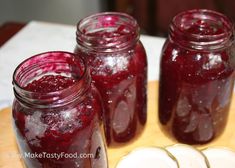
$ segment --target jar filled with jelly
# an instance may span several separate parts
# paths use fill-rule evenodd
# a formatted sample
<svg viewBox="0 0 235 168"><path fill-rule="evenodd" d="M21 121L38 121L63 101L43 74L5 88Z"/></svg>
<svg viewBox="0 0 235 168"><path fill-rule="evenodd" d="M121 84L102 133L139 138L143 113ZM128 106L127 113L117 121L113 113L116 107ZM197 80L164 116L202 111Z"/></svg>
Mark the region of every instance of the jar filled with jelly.
<svg viewBox="0 0 235 168"><path fill-rule="evenodd" d="M107 168L108 166L104 140L103 142L101 116L103 112L102 101L99 93L91 83L91 78L87 67L85 61L81 58L71 53L66 52L54 51L40 54L32 57L22 62L16 69L13 76L13 82L15 98L13 105L13 125L16 136L19 149L27 167L39 168L50 167L61 167L72 168L76 167L93 168Z"/></svg>
<svg viewBox="0 0 235 168"><path fill-rule="evenodd" d="M235 53L234 42L233 23L224 15L214 11L202 9L196 9L183 12L175 16L170 25L169 36L164 45L162 50L160 72L159 99L159 119L164 132L176 138L179 142L191 144L203 144L212 140L221 134L226 126L233 89L234 83L234 77Z"/></svg>
<svg viewBox="0 0 235 168"><path fill-rule="evenodd" d="M139 39L139 27L135 19L128 15L123 13L109 12L92 15L80 21L77 26L77 45L75 52L84 57L91 69L91 74L93 83L101 93L104 104L105 113L104 120L106 139L109 146L113 146L128 142L141 133L146 122L146 113L147 67L147 62L145 50Z"/></svg>

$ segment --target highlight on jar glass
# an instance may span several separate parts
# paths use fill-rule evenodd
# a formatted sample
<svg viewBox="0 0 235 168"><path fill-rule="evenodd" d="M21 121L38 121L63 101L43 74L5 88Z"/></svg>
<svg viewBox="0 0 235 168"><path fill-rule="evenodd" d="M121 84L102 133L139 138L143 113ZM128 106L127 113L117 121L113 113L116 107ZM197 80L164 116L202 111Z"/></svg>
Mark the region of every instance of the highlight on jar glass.
<svg viewBox="0 0 235 168"><path fill-rule="evenodd" d="M170 25L169 36L164 45L162 50L160 72L159 99L159 121L164 132L171 137L175 138L180 142L190 144L203 144L209 142L220 135L226 126L233 89L234 83L234 75L235 55L233 27L233 23L224 15L210 10L198 9L183 12L175 16Z"/></svg>
<svg viewBox="0 0 235 168"><path fill-rule="evenodd" d="M123 13L109 12L104 13L99 13L85 18L78 23L76 35L77 35L77 44L75 51L78 55L82 55L87 62L91 69L92 80L94 84L100 92L102 96L104 104L105 112L104 122L106 138L108 146L117 146L134 139L138 135L141 133L146 122L147 114L146 108L147 90L147 60L145 50L139 39L139 27L135 19L128 15Z"/></svg>
<svg viewBox="0 0 235 168"><path fill-rule="evenodd" d="M101 117L103 110L100 95L96 88L91 83L91 77L85 61L79 57L67 52L54 51L36 55L22 62L16 69L13 76L13 82L15 98L13 105L13 125L19 149L22 156L27 167L41 168L42 167L65 167L70 168L79 167L90 168L94 167L104 168L108 168L105 145L102 135L102 126Z"/></svg>

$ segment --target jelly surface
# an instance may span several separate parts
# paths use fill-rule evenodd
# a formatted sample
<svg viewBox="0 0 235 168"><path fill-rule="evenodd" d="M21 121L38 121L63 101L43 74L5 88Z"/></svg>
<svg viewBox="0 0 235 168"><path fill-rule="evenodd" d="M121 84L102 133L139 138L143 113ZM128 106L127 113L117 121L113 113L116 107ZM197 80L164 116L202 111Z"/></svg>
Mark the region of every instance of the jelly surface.
<svg viewBox="0 0 235 168"><path fill-rule="evenodd" d="M226 32L227 31L225 27L224 28L222 23L220 23L218 24L219 21L216 22L208 20L195 19L190 23L191 25L186 27L184 26L181 27L182 31L184 31L191 34L200 35L218 35Z"/></svg>
<svg viewBox="0 0 235 168"><path fill-rule="evenodd" d="M212 52L205 50L195 50L182 47L176 42L169 41L168 39L163 47L160 74L159 114L159 118L165 132L173 134L176 139L181 142L191 144L198 144L205 143L210 141L222 133L226 125L234 81L234 69L231 64L231 55L229 49L216 50ZM203 35L214 35L222 33L226 30L219 26L217 27L209 23L202 23L202 21L197 21L188 27L181 28L192 34Z"/></svg>
<svg viewBox="0 0 235 168"><path fill-rule="evenodd" d="M142 45L139 41L136 45L130 46L133 47L123 51L102 53L103 52L92 52L88 54L83 53L77 48L75 52L85 57L91 69L91 73L94 84L101 93L105 109L105 125L106 137L108 145L114 146L128 141L140 133L146 121L146 96L147 74L147 64L146 55ZM110 44L110 41L116 37L120 37L123 35L132 34L131 30L126 26L121 25L117 29L110 32L104 31L93 32L92 35L100 37L97 39L104 39L104 41L97 41L100 43L106 43ZM118 44L124 43L123 41ZM133 38L130 35L129 38Z"/></svg>
<svg viewBox="0 0 235 168"><path fill-rule="evenodd" d="M62 90L69 87L75 83L77 81L72 78L67 77L59 75L46 75L37 80L35 80L28 84L24 89L29 91L43 93L53 92L57 91Z"/></svg>
<svg viewBox="0 0 235 168"><path fill-rule="evenodd" d="M107 162L105 152L105 148L101 134L100 125L100 120L98 114L102 109L99 95L93 86L90 91L86 93L86 96L83 101L76 105L68 105L57 108L50 108L50 107L42 109L24 106L17 101L14 102L13 111L14 125L17 137L18 143L20 147L21 153L24 157L27 166L38 168L44 167L57 168L64 167L69 168L80 167L89 168L93 167L102 168L107 168ZM73 84L74 84L75 80L71 78L60 76L47 75L31 82L24 88L27 90L39 93L53 92L67 88ZM30 157L30 153L35 156L35 158Z"/></svg>

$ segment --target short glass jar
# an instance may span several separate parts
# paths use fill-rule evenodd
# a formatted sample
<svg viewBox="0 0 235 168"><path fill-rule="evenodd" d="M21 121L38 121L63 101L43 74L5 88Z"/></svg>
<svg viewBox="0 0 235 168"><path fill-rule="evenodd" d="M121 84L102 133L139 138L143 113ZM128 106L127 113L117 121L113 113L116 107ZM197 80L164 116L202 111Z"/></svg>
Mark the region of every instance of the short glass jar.
<svg viewBox="0 0 235 168"><path fill-rule="evenodd" d="M13 125L17 139L18 145L27 167L39 168L46 167L61 167L72 168L76 167L93 168L108 168L105 145L102 134L102 127L101 116L103 109L100 95L96 89L91 83L91 79L89 71L83 59L71 53L66 52L54 51L40 54L32 57L22 62L16 69L13 76L13 82L15 98L13 105Z"/></svg>
<svg viewBox="0 0 235 168"><path fill-rule="evenodd" d="M221 134L226 126L231 98L233 92L234 80L235 50L234 45L233 23L225 16L219 13L210 10L200 9L196 9L183 12L174 17L170 27L169 36L163 47L162 52L160 71L159 102L159 120L165 132L173 135L179 142L191 144L201 144L209 142Z"/></svg>
<svg viewBox="0 0 235 168"><path fill-rule="evenodd" d="M84 57L91 69L92 80L94 84L100 92L104 101L105 113L104 121L106 137L107 142L109 146L119 145L132 139L141 132L146 122L146 113L147 67L147 60L145 50L139 39L139 27L135 19L128 15L123 13L109 12L92 15L80 21L77 26L77 45L75 52Z"/></svg>

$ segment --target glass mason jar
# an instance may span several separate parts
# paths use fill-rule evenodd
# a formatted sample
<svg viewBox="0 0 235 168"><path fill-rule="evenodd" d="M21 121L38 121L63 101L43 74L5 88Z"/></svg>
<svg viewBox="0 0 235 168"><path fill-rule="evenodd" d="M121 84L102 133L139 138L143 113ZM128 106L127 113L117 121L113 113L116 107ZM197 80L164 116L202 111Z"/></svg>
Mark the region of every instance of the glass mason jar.
<svg viewBox="0 0 235 168"><path fill-rule="evenodd" d="M174 17L170 27L169 36L163 47L162 52L160 71L159 102L159 119L163 129L167 133L172 134L179 142L191 144L201 144L206 143L212 140L223 132L227 121L229 109L234 83L234 69L235 61L233 25L231 21L225 16L219 13L213 11L201 9L196 9L183 12Z"/></svg>
<svg viewBox="0 0 235 168"><path fill-rule="evenodd" d="M92 79L94 84L100 92L103 99L105 110L104 122L107 144L112 146L119 145L132 139L141 132L142 129L146 122L146 108L147 62L145 50L139 39L139 27L135 19L128 15L123 13L109 12L92 15L80 21L77 26L77 45L75 52L84 57L91 69Z"/></svg>
<svg viewBox="0 0 235 168"><path fill-rule="evenodd" d="M13 125L17 139L18 145L27 167L39 168L46 167L61 167L72 168L76 167L93 168L107 168L108 166L104 141L103 142L101 116L103 108L101 104L101 99L99 93L91 83L91 79L88 68L83 60L71 53L56 51L44 53L31 57L20 64L16 69L13 76L13 80L15 99L13 105Z"/></svg>

